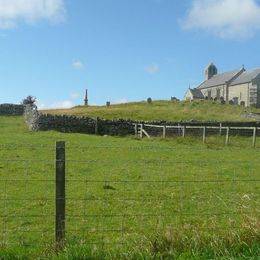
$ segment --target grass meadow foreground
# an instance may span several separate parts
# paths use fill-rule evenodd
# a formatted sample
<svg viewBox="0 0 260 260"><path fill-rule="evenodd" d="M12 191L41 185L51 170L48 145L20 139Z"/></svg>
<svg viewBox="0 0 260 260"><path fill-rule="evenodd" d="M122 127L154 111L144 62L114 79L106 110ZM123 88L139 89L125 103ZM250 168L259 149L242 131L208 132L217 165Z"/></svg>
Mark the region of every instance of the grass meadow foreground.
<svg viewBox="0 0 260 260"><path fill-rule="evenodd" d="M241 137L231 137L231 143L228 147L224 145L225 140L220 137L209 137L207 143L203 145L199 139L188 138L139 140L132 137L125 138L76 134L66 134L52 131L48 132L28 132L22 117L0 117L0 259L52 258L57 259L148 259L152 258L199 259L219 258L230 259L260 259L260 139L255 150L251 144L251 138ZM63 251L55 252L54 240L55 210L55 143L58 139L66 141L66 245Z"/></svg>

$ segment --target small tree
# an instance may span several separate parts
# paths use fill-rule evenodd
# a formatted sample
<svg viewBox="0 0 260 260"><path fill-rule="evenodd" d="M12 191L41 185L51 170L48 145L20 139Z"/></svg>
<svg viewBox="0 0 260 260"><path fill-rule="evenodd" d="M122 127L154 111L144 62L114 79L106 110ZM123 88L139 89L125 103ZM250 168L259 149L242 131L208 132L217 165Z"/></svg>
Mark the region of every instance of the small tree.
<svg viewBox="0 0 260 260"><path fill-rule="evenodd" d="M30 95L28 96L24 99L23 98L22 104L25 105L31 105L31 106L35 104L36 100L36 98Z"/></svg>

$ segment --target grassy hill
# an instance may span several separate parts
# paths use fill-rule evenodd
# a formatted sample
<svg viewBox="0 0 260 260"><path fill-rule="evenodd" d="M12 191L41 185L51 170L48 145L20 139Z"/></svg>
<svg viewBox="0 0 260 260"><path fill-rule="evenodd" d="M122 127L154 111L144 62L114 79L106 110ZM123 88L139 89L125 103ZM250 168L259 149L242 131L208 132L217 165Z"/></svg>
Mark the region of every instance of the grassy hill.
<svg viewBox="0 0 260 260"><path fill-rule="evenodd" d="M145 120L149 121L154 120L165 120L169 121L192 120L219 121L254 121L251 119L246 119L243 115L244 111L251 112L260 112L260 109L252 108L247 108L239 106L234 106L226 104L221 104L217 102L207 101L199 101L193 102L183 101L179 102L163 101L155 101L150 104L143 102L137 102L115 105L111 105L110 107L102 106L87 106L89 107L79 106L68 109L44 110L41 112L53 114L63 114L81 116L97 117L109 119L118 118L140 120Z"/></svg>

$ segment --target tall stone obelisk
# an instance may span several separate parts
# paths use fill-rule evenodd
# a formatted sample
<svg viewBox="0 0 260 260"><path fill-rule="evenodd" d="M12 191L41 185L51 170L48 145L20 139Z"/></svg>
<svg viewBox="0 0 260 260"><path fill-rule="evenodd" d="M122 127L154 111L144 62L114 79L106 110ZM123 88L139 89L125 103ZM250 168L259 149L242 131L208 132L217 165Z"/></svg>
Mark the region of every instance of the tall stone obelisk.
<svg viewBox="0 0 260 260"><path fill-rule="evenodd" d="M87 106L88 106L88 92L87 88L85 94L84 105Z"/></svg>

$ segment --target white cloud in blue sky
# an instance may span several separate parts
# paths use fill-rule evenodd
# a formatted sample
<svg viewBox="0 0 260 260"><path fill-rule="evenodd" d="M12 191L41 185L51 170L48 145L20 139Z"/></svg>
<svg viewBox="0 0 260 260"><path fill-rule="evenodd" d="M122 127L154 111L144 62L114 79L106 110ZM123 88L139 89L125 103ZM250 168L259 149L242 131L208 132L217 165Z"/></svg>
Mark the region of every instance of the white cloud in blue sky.
<svg viewBox="0 0 260 260"><path fill-rule="evenodd" d="M117 100L113 100L112 99L111 104L115 105L120 104L128 103L128 102L127 98L122 98Z"/></svg>
<svg viewBox="0 0 260 260"><path fill-rule="evenodd" d="M151 64L145 67L145 71L149 73L150 74L154 74L158 73L160 69L158 64L154 63Z"/></svg>
<svg viewBox="0 0 260 260"><path fill-rule="evenodd" d="M256 0L193 0L192 4L183 23L185 29L197 30L201 30L213 34L222 38L229 39L242 40L253 37L260 28L260 3Z"/></svg>
<svg viewBox="0 0 260 260"><path fill-rule="evenodd" d="M65 10L64 4L64 0L0 0L0 29L8 29L13 28L17 26L19 22L33 23L42 19L52 21L59 21L63 19Z"/></svg>
<svg viewBox="0 0 260 260"><path fill-rule="evenodd" d="M77 70L83 69L84 65L81 61L77 60L78 61L74 61L72 64L72 67Z"/></svg>
<svg viewBox="0 0 260 260"><path fill-rule="evenodd" d="M119 102L145 100L149 96L155 99L168 99L172 96L182 98L189 85L196 86L204 79L204 67L210 62L215 62L220 72L232 70L244 64L247 69L260 67L258 51L260 43L260 0L206 0L99 0L0 0L0 36L1 50L0 69L1 73L0 88L0 103L17 103L30 94L40 100L40 107L67 107L84 103L85 88L89 89L89 104L104 105L106 101ZM2 30L3 27L17 27L19 30ZM50 26L56 21L62 21L61 26ZM254 36L251 40L239 40ZM182 25L178 22L182 18Z"/></svg>
<svg viewBox="0 0 260 260"><path fill-rule="evenodd" d="M44 103L39 100L36 103L37 107L41 110L57 108L60 109L70 108L74 106L75 104L70 100L59 101L51 103Z"/></svg>
<svg viewBox="0 0 260 260"><path fill-rule="evenodd" d="M78 99L83 96L83 95L77 92L74 92L70 94L70 98L73 100L74 100Z"/></svg>

